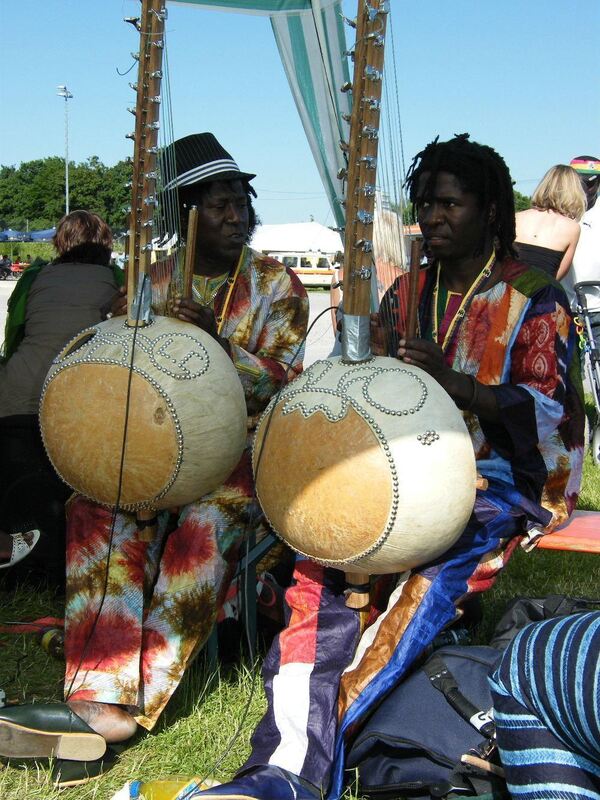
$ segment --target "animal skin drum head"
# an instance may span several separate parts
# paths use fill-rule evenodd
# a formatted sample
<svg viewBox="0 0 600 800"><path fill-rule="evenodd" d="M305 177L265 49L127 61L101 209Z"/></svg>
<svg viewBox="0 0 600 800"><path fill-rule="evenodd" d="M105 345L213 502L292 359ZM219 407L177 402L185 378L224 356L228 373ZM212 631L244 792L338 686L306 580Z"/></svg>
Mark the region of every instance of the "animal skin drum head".
<svg viewBox="0 0 600 800"><path fill-rule="evenodd" d="M45 447L58 474L70 487L101 504L119 506L126 509L172 507L196 500L219 486L231 473L240 459L246 440L246 409L243 389L232 362L216 341L197 327L172 318L156 317L149 326L136 329L127 326L123 317L114 318L82 332L56 357L46 379L40 406L40 423ZM122 475L120 479L125 424L127 428Z"/></svg>
<svg viewBox="0 0 600 800"><path fill-rule="evenodd" d="M424 371L394 359L377 357L360 364L345 364L339 357L316 362L271 402L259 424L252 454L258 497L271 526L293 549L317 561L351 571L381 573L401 571L425 563L446 551L459 537L474 507L476 471L472 444L460 411L439 384Z"/></svg>

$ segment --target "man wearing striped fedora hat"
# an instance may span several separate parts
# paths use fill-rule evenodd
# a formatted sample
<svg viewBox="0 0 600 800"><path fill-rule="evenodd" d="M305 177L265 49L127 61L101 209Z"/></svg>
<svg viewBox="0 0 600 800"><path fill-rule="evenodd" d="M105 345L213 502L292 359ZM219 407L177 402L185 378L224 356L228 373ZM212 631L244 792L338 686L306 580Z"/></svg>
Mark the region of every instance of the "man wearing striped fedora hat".
<svg viewBox="0 0 600 800"><path fill-rule="evenodd" d="M248 182L255 178L255 174L242 172L232 156L225 150L212 133L208 133L192 134L177 140L167 148L161 160L164 168L173 157L175 162L176 175L166 179L162 190L167 190L177 187L184 187L217 180L224 181L242 180Z"/></svg>
<svg viewBox="0 0 600 800"><path fill-rule="evenodd" d="M242 171L211 133L200 133L176 141L161 156L163 190L176 192L182 221L192 205L198 210L192 299L178 299L171 304L171 314L203 328L220 343L232 360L245 393L249 432L248 445L232 475L216 490L179 510L177 521L167 534L167 515L159 515L157 534L150 548L138 544L134 515L119 510L111 533L111 511L77 495L69 502L67 530L67 598L65 610L65 704L22 705L0 712L0 755L11 757L54 756L59 785L71 785L107 769L113 761L109 744L129 739L139 726L152 730L197 650L204 644L220 611L238 557L240 542L263 519L254 495L250 453L251 432L255 421L279 387L301 371L308 316L308 297L296 274L247 246L257 221L251 200L257 195L249 182L256 176ZM113 315L126 312L126 297L122 292L112 305ZM109 549L111 554L107 575L97 568Z"/></svg>
<svg viewBox="0 0 600 800"><path fill-rule="evenodd" d="M257 222L252 200L256 193L250 182L256 174L242 172L232 157L222 146L213 134L209 132L187 136L174 142L163 154L161 159L165 192L176 192L183 236L187 235L188 210L194 206L198 209L198 222L195 246L196 258L194 266L193 299L175 301L172 313L182 319L198 325L214 335L227 350L227 342L218 335L215 308L220 306L214 302L237 265L244 246L250 241Z"/></svg>

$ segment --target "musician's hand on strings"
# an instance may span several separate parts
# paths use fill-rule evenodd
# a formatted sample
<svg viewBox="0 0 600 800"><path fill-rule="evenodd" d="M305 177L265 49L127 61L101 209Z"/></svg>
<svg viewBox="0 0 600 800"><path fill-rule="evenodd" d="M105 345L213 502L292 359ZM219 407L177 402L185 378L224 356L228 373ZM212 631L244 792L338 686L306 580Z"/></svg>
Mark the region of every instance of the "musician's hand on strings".
<svg viewBox="0 0 600 800"><path fill-rule="evenodd" d="M197 326L204 330L212 337L230 354L230 346L228 340L219 336L215 316L213 310L201 305L190 299L182 298L178 298L173 301L171 308L171 313L174 317Z"/></svg>
<svg viewBox="0 0 600 800"><path fill-rule="evenodd" d="M200 327L212 336L217 336L217 329L216 320L212 309L205 307L190 299L182 298L178 298L173 301L171 309L172 316L184 321Z"/></svg>
<svg viewBox="0 0 600 800"><path fill-rule="evenodd" d="M468 410L487 420L495 422L499 417L499 413L496 396L492 389L478 381L474 376L461 373L445 365L442 349L435 343L421 339L400 339L397 355L404 362L421 368L433 377L452 398L461 410Z"/></svg>
<svg viewBox="0 0 600 800"><path fill-rule="evenodd" d="M105 320L118 316L127 315L127 290L125 286L122 286L113 297L107 307L102 308L102 318Z"/></svg>
<svg viewBox="0 0 600 800"><path fill-rule="evenodd" d="M370 316L370 345L372 354L376 356L383 356L387 355L386 339L384 330L381 323L380 317L378 313L372 313Z"/></svg>
<svg viewBox="0 0 600 800"><path fill-rule="evenodd" d="M400 339L397 353L397 357L404 362L421 368L433 377L451 395L453 386L455 371L445 364L442 349L436 343L418 338L408 339Z"/></svg>

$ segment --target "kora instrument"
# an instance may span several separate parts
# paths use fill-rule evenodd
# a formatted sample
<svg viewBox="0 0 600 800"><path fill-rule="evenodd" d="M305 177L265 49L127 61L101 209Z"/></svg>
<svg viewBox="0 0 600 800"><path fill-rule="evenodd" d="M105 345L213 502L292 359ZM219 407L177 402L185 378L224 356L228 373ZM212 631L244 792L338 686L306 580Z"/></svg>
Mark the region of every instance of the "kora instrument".
<svg viewBox="0 0 600 800"><path fill-rule="evenodd" d="M348 365L338 357L315 362L266 409L258 427L253 453L258 497L272 527L293 549L321 563L348 571L379 574L402 571L428 562L445 552L457 539L467 522L474 505L476 474L473 446L459 410L444 390L424 371L387 357L376 357L365 363Z"/></svg>
<svg viewBox="0 0 600 800"><path fill-rule="evenodd" d="M370 300L373 263L373 221L384 40L388 7L382 0L358 4L349 143L341 148L347 153L346 196L342 357L317 361L272 401L259 423L252 455L258 499L276 534L298 552L318 562L343 569L351 586L361 585L354 608L367 604L368 574L400 572L426 563L446 552L460 536L473 510L477 478L473 447L460 411L442 387L423 370L393 358L370 355ZM408 336L415 336L418 262L410 280L411 305L407 310Z"/></svg>
<svg viewBox="0 0 600 800"><path fill-rule="evenodd" d="M57 472L73 489L99 503L139 511L138 519L153 519L154 510L187 504L217 488L232 473L244 449L247 432L247 414L243 389L234 365L219 343L203 330L174 318L151 315L149 271L160 222L159 175L157 168L160 92L166 11L164 0L143 0L140 17L127 19L140 33L138 80L132 87L136 92L133 172L127 270L128 315L103 322L79 334L56 358L45 381L40 408L40 422L44 445ZM182 283L191 291L192 241L186 251L187 275ZM168 198L164 203L167 212L174 201Z"/></svg>

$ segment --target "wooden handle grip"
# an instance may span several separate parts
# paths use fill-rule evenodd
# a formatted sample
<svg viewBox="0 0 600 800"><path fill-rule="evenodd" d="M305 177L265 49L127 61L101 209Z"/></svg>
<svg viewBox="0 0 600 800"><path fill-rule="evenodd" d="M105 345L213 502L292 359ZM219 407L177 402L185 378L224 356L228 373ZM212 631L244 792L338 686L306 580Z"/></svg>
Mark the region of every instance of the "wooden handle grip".
<svg viewBox="0 0 600 800"><path fill-rule="evenodd" d="M348 587L346 598L346 606L358 610L368 607L370 600L370 595L369 576L364 573L358 573L346 572L345 576Z"/></svg>

